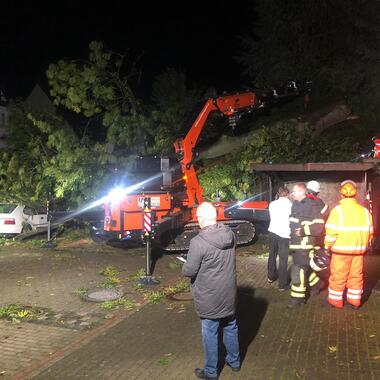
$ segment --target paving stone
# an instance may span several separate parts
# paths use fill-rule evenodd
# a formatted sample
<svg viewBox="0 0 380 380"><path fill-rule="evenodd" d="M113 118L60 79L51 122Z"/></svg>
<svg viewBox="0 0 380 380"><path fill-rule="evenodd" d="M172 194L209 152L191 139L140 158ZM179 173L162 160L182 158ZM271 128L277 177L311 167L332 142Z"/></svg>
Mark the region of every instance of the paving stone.
<svg viewBox="0 0 380 380"><path fill-rule="evenodd" d="M266 260L242 257L238 259L239 277L240 284L238 314L241 341L244 358L241 373L233 375L229 368L223 368L220 379L284 379L380 379L380 354L376 331L380 331L379 298L371 297L360 311L327 309L322 307L326 292L310 300L308 304L297 310L286 309L289 294L280 293L266 282ZM89 378L98 379L194 379L193 369L203 364L199 322L191 302L186 302L183 313L179 313L167 303L146 306L111 329L58 362L46 371L39 374L37 379L47 379L60 374L71 379ZM169 352L168 363L163 365L159 363Z"/></svg>
<svg viewBox="0 0 380 380"><path fill-rule="evenodd" d="M300 309L290 310L286 308L289 297L288 292L280 293L275 284L268 284L266 274L267 258L263 256L252 256L252 246L238 249L237 265L239 289L238 316L243 365L240 373L234 374L227 368L223 368L219 379L292 380L329 379L380 379L380 291L367 292L367 301L358 312L347 308L340 310L321 307L327 291L312 299ZM176 302L172 300L166 300L158 304L142 306L139 310L121 317L121 313L105 311L101 313L105 328L100 325L94 330L86 332L71 330L67 328L31 323L23 323L17 326L5 321L0 321L0 370L5 370L7 378L66 379L187 379L194 378L194 368L202 366L203 356L199 320L194 311L192 301ZM88 323L86 316L92 316L99 311L97 305L87 304L72 294L72 289L83 287L88 283L103 280L95 273L109 264L119 269L129 268L130 273L136 272L144 261L143 255L129 255L112 252L108 255L72 252L73 260L57 260L46 254L34 253L30 256L17 254L5 256L0 250L0 264L7 268L4 278L0 278L0 287L10 289L10 295L4 291L5 303L25 303L29 300L39 306L48 307L61 315L58 320L71 313L81 323ZM380 276L380 257L367 257L366 262L366 284L376 284ZM172 275L181 273L179 268L169 270L170 257L165 256L157 262L157 268L164 281ZM26 280L32 287L22 285L28 275L34 278ZM38 292L24 291L35 287ZM48 297L51 293L60 298ZM131 287L130 294L135 294Z"/></svg>

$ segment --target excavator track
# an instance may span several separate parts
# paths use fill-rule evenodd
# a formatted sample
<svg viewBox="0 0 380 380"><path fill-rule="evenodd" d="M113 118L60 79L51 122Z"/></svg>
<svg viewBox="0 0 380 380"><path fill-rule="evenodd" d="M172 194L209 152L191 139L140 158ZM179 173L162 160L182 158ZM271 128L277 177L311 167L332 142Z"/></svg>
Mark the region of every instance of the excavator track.
<svg viewBox="0 0 380 380"><path fill-rule="evenodd" d="M185 225L183 231L175 237L173 242L163 247L167 251L184 251L188 250L191 239L199 233L200 229L198 223L190 223ZM230 227L234 232L237 238L237 245L241 245L251 243L255 236L255 226L251 222L243 220L227 220L222 222Z"/></svg>

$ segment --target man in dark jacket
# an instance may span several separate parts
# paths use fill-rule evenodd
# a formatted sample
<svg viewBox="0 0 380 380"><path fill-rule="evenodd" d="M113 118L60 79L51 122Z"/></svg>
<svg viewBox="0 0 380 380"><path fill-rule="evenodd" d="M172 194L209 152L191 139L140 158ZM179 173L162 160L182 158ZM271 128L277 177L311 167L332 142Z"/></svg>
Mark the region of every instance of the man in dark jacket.
<svg viewBox="0 0 380 380"><path fill-rule="evenodd" d="M314 180L308 182L306 186L307 190L307 192L306 196L311 199L315 201L319 204L320 212L322 218L326 221L329 215L329 212L328 205L325 204L322 199L318 196L320 192L320 186L319 182L318 182Z"/></svg>
<svg viewBox="0 0 380 380"><path fill-rule="evenodd" d="M226 363L235 371L240 371L240 360L237 323L235 318L237 285L236 284L236 268L235 253L236 239L234 234L228 226L216 222L217 211L211 203L204 202L197 209L197 216L201 231L198 235L191 240L186 262L183 267L182 271L184 275L191 278L191 285L195 308L201 320L202 335L205 360L204 369L196 368L195 375L202 379L217 379L218 347L218 332L223 331L223 342L227 350Z"/></svg>

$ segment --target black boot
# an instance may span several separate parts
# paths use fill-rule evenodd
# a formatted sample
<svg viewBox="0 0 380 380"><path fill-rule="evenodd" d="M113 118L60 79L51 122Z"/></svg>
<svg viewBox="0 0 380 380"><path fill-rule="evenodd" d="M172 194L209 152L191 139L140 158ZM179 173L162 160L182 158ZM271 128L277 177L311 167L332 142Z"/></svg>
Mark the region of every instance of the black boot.
<svg viewBox="0 0 380 380"><path fill-rule="evenodd" d="M310 297L316 296L317 295L325 288L325 284L323 280L319 280L317 284L315 284L312 288L311 286L310 293Z"/></svg>
<svg viewBox="0 0 380 380"><path fill-rule="evenodd" d="M291 309L297 308L305 304L305 300L302 298L294 298L292 297L287 307Z"/></svg>

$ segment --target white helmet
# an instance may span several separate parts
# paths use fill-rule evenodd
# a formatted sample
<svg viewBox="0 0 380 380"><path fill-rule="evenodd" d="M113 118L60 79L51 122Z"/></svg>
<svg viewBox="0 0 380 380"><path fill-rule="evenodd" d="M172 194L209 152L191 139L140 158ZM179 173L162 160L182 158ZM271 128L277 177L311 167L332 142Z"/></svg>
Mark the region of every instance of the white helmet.
<svg viewBox="0 0 380 380"><path fill-rule="evenodd" d="M308 187L306 188L315 192L315 193L319 193L320 191L320 186L319 182L318 182L314 180L308 182L306 187Z"/></svg>

